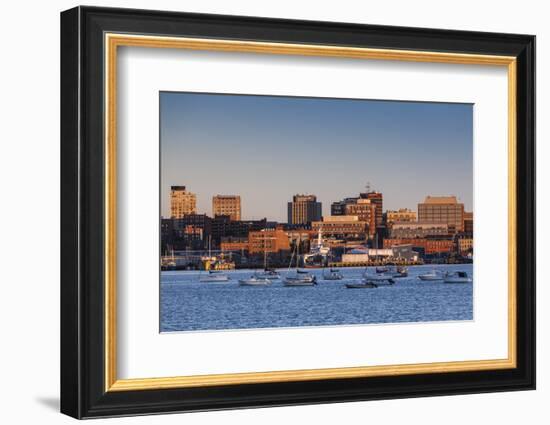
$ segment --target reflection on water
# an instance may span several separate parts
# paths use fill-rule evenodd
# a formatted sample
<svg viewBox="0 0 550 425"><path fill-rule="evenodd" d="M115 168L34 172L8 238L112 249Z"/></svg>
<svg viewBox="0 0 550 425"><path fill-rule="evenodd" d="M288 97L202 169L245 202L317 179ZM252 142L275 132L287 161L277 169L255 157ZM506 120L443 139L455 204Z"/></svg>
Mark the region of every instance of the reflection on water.
<svg viewBox="0 0 550 425"><path fill-rule="evenodd" d="M162 272L160 292L161 306L161 332L180 331L264 328L386 323L461 320L473 320L473 285L422 281L417 276L435 268L444 271L466 271L472 276L472 264L462 265L414 266L409 268L409 277L396 279L396 285L369 289L345 289L345 283L358 282L365 268L341 268L344 280L326 281L322 279L323 272L320 268L307 270L317 275L318 285L311 287L284 287L281 280L276 280L269 286L251 287L239 286L238 280L250 277L253 272L249 270L229 271L230 281L223 283L211 283L199 282L199 271L180 271ZM287 270L280 270L283 277Z"/></svg>

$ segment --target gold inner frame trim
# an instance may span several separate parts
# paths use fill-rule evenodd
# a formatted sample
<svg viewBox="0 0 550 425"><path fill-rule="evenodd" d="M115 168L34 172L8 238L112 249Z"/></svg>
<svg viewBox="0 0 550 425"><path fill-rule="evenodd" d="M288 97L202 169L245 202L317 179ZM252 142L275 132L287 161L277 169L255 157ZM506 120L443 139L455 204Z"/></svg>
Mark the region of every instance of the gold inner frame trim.
<svg viewBox="0 0 550 425"><path fill-rule="evenodd" d="M516 90L517 80L516 57L472 54L349 47L209 39L169 37L105 33L105 141L105 317L105 391L127 391L192 387L349 378L406 375L422 373L441 373L506 369L515 368L517 364L516 341L517 322L516 277L516 199ZM503 359L371 366L242 373L125 379L117 379L116 270L116 232L116 186L117 60L117 50L119 46L134 47L162 48L271 54L313 56L398 61L501 66L507 67L508 81L508 277L508 357Z"/></svg>

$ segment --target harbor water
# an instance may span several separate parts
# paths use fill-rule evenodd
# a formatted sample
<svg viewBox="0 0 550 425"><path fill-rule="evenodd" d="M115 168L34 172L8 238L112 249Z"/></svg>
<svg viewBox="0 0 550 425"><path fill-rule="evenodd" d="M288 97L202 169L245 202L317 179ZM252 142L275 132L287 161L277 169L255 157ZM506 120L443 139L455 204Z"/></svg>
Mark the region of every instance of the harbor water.
<svg viewBox="0 0 550 425"><path fill-rule="evenodd" d="M281 280L274 280L271 285L254 287L239 285L239 279L245 279L253 275L254 270L236 270L225 272L231 277L227 283L199 282L200 275L199 271L169 271L161 273L160 298L160 332L245 329L394 323L440 321L456 321L473 320L473 283L451 284L440 281L422 281L417 276L435 269L443 272L466 271L470 277L473 271L472 263L455 265L429 265L408 267L408 277L395 279L395 285L364 289L346 289L345 283L359 283L365 268L339 268L343 280L323 280L323 269L306 269L316 275L318 284L310 287L285 287ZM287 273L285 269L279 271L283 278ZM374 268L369 268L368 273L374 273Z"/></svg>

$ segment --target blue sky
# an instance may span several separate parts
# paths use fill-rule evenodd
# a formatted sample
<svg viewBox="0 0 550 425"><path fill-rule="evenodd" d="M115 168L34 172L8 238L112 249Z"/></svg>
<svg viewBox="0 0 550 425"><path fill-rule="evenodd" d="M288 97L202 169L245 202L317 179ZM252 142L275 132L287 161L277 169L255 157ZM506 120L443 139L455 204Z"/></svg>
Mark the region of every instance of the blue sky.
<svg viewBox="0 0 550 425"><path fill-rule="evenodd" d="M243 220L264 218L285 222L287 203L295 193L314 193L323 204L323 215L330 215L330 204L345 197L356 196L369 181L372 188L384 194L384 209L410 208L415 210L426 195L456 195L469 212L472 208L473 176L473 104L462 104L336 99L160 92L161 182L161 215L169 217L169 193L171 185L184 185L197 195L198 212L211 214L211 197L216 194L241 194Z"/></svg>

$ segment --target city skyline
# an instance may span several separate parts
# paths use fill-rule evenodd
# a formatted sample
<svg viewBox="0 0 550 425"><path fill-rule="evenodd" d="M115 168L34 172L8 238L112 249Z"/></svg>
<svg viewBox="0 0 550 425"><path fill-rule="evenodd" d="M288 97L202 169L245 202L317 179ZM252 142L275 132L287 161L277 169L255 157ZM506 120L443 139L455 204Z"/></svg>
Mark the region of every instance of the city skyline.
<svg viewBox="0 0 550 425"><path fill-rule="evenodd" d="M384 194L384 211L405 208L415 210L427 195L444 196L455 195L468 211L472 210L473 164L472 104L459 104L263 96L174 93L161 92L161 216L170 218L170 186L186 186L189 191L197 195L197 213L212 215L212 196L229 194L241 196L242 219L266 219L287 222L287 204L295 194L314 194L322 205L322 216L329 216L331 203L366 191L365 185L370 181L373 189Z"/></svg>

